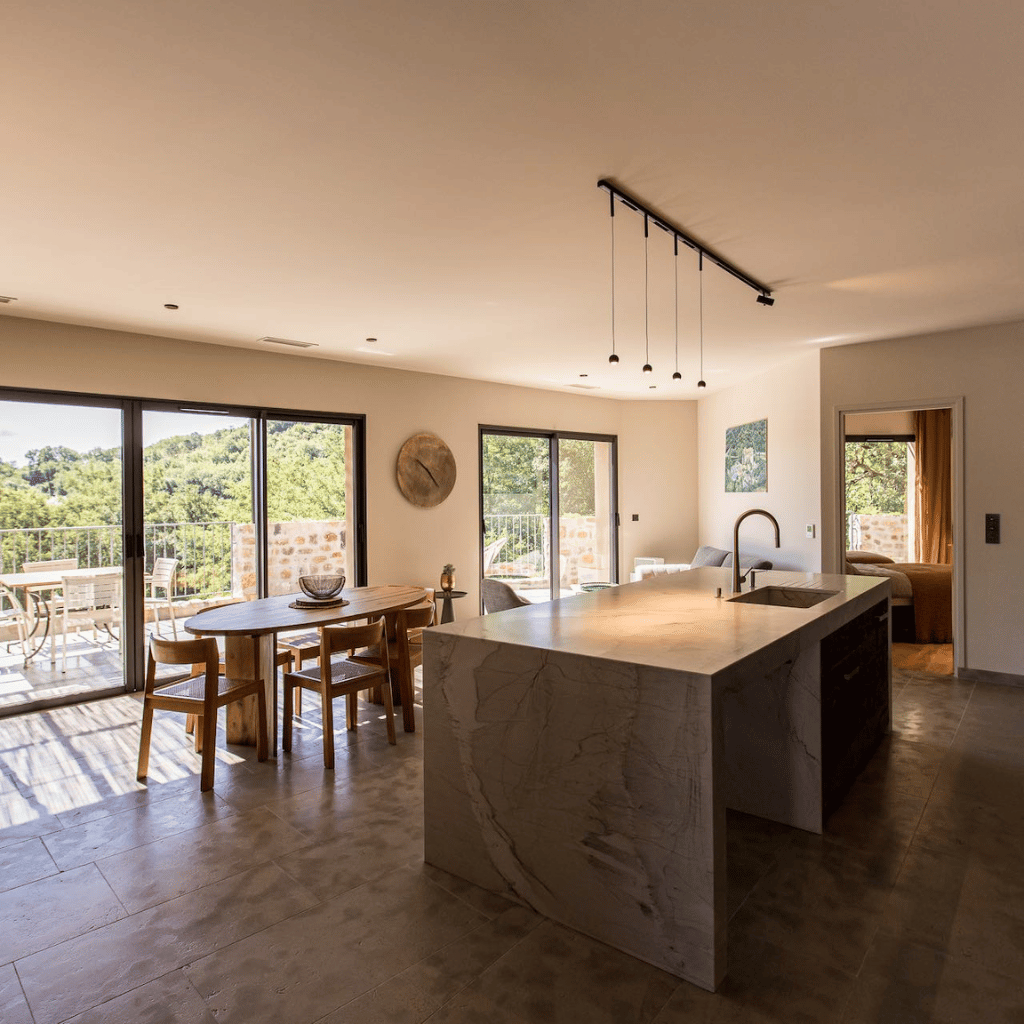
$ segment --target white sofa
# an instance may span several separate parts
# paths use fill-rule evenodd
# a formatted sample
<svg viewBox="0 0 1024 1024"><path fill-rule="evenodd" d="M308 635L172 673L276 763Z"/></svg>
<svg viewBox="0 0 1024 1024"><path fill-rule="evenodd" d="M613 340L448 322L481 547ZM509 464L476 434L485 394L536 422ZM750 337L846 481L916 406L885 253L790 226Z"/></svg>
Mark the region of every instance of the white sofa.
<svg viewBox="0 0 1024 1024"><path fill-rule="evenodd" d="M675 573L703 566L713 566L732 567L732 552L707 545L699 547L690 563L677 563L643 564L636 566L631 576L632 581L642 580L651 576ZM740 569L773 569L773 563L758 556L748 556L740 555Z"/></svg>

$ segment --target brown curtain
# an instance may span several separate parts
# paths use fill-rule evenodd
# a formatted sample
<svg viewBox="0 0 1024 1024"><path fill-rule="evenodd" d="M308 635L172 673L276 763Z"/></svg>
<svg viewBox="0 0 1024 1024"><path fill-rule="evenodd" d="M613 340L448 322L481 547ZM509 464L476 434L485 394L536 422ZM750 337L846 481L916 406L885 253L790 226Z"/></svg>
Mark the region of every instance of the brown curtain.
<svg viewBox="0 0 1024 1024"><path fill-rule="evenodd" d="M914 418L916 441L916 507L915 558L920 563L952 564L951 418L949 409L915 411Z"/></svg>

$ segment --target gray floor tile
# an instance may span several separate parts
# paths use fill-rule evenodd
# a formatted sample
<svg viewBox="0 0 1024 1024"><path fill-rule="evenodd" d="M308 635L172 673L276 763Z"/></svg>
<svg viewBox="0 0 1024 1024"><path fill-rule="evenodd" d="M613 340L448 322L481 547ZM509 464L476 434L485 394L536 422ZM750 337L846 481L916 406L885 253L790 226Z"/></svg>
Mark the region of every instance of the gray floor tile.
<svg viewBox="0 0 1024 1024"><path fill-rule="evenodd" d="M967 959L918 945L904 938L879 934L857 979L843 1020L845 1024L932 1024L936 1022L954 1022L958 1024L1019 1024L1024 1017L1024 984L1019 977L1012 979L991 973Z"/></svg>
<svg viewBox="0 0 1024 1024"><path fill-rule="evenodd" d="M235 943L313 905L316 900L270 864L236 875L19 961L17 967L37 1024L52 1024L138 987L225 946Z"/></svg>
<svg viewBox="0 0 1024 1024"><path fill-rule="evenodd" d="M623 1021L652 1022L678 986L678 979L601 943L549 921L544 921L486 970L459 997L480 996L504 1014L526 1021L557 1021L561 1024L619 1024Z"/></svg>
<svg viewBox="0 0 1024 1024"><path fill-rule="evenodd" d="M245 813L228 815L200 828L178 833L146 845L96 862L98 867L128 911L134 913L241 872L258 864L274 860L307 845L308 839L264 808Z"/></svg>
<svg viewBox="0 0 1024 1024"><path fill-rule="evenodd" d="M15 969L11 964L0 965L0 1020L7 1024L34 1024L30 1010Z"/></svg>
<svg viewBox="0 0 1024 1024"><path fill-rule="evenodd" d="M285 1020L297 1024L315 1021L478 927L483 921L470 907L430 882L421 871L401 870L350 891L234 945L195 962L187 969L189 978L222 1024L273 1024Z"/></svg>
<svg viewBox="0 0 1024 1024"><path fill-rule="evenodd" d="M39 838L34 838L0 848L0 892L58 873L58 869L49 853Z"/></svg>
<svg viewBox="0 0 1024 1024"><path fill-rule="evenodd" d="M38 880L0 894L0 921L4 922L0 934L0 963L6 963L51 947L68 939L104 926L125 917L127 913L95 865L91 864Z"/></svg>
<svg viewBox="0 0 1024 1024"><path fill-rule="evenodd" d="M193 829L217 819L231 815L235 812L211 791L204 794L189 792L174 798L156 800L108 817L97 818L46 836L43 840L58 866L64 869L110 856L123 851L132 850L163 838Z"/></svg>
<svg viewBox="0 0 1024 1024"><path fill-rule="evenodd" d="M70 1019L69 1024L215 1024L216 1019L200 996L189 983L183 972L178 970L83 1012Z"/></svg>

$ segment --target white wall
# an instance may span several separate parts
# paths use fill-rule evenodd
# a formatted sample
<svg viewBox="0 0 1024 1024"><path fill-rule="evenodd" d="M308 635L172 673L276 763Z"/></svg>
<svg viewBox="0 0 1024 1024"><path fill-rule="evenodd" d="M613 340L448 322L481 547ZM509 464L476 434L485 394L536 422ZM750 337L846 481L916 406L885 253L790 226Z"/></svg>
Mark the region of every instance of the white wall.
<svg viewBox="0 0 1024 1024"><path fill-rule="evenodd" d="M455 563L459 588L470 592L456 610L463 617L478 609L479 532L478 429L479 424L582 431L619 436L620 513L620 578L626 580L635 555L664 552L673 558L690 552L696 533L696 402L628 402L514 387L319 359L0 316L0 362L5 386L367 415L368 567L370 584L403 583L436 586L442 564ZM402 443L419 430L438 433L452 449L459 473L451 496L436 509L422 510L405 501L395 483L395 462Z"/></svg>
<svg viewBox="0 0 1024 1024"><path fill-rule="evenodd" d="M823 350L821 378L823 562L827 567L835 562L837 547L835 423L836 409L886 403L905 408L964 397L965 650L959 653L967 670L1024 675L1024 647L1021 643L1021 609L1024 605L1024 423L1018 411L1024 382L1024 324L1018 322ZM1001 513L1002 541L998 546L984 543L984 513Z"/></svg>
<svg viewBox="0 0 1024 1024"><path fill-rule="evenodd" d="M820 527L820 450L819 353L814 351L770 370L753 379L700 400L698 412L699 486L699 543L731 549L736 516L748 508L763 508L773 514L780 524L781 549L775 550L772 526L764 517L750 517L740 528L741 553L762 555L780 569L819 571L821 566ZM725 436L727 428L767 418L768 476L767 493L726 493L725 488ZM816 526L815 540L805 539L805 527L810 523Z"/></svg>

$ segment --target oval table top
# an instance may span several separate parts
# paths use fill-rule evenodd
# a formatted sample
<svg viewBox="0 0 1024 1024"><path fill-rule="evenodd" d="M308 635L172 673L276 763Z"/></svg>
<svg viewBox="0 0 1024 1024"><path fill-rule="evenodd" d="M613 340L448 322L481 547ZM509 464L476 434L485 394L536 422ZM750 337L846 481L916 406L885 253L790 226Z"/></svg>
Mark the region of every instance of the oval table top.
<svg viewBox="0 0 1024 1024"><path fill-rule="evenodd" d="M341 593L348 603L324 608L290 608L291 602L306 597L298 593L236 603L198 613L184 622L184 629L195 635L250 636L322 626L399 610L420 603L428 598L425 588L408 586L376 586L359 588L348 588Z"/></svg>

